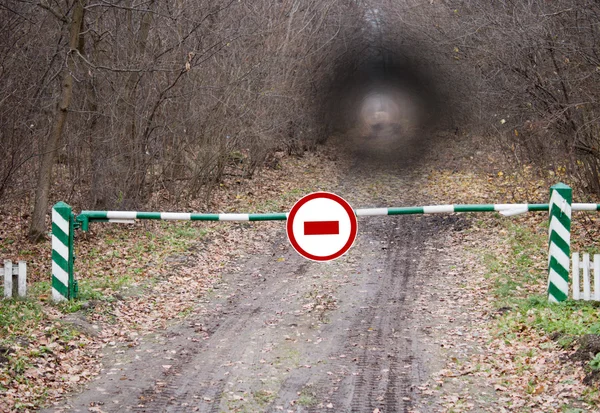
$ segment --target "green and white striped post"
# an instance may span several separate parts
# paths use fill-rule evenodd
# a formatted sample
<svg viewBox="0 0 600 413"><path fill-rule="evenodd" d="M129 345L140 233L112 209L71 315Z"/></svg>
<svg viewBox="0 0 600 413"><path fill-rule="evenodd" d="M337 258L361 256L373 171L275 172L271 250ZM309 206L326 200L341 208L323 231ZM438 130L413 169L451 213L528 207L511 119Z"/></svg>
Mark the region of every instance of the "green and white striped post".
<svg viewBox="0 0 600 413"><path fill-rule="evenodd" d="M570 237L572 206L572 189L563 183L559 183L551 187L550 191L549 214L549 242L548 265L548 300L551 302L562 302L568 298L569 284L570 246Z"/></svg>
<svg viewBox="0 0 600 413"><path fill-rule="evenodd" d="M76 298L77 289L73 273L73 247L74 217L70 206L63 202L59 202L52 208L52 293L53 301L57 302Z"/></svg>

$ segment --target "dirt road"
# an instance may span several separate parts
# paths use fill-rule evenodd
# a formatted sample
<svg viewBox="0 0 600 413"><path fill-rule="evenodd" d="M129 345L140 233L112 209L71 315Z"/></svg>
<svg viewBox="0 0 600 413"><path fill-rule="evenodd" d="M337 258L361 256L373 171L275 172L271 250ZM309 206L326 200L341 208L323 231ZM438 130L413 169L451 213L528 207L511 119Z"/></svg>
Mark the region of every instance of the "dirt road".
<svg viewBox="0 0 600 413"><path fill-rule="evenodd" d="M242 412L284 411L289 412L412 412L427 404L417 389L444 363L440 347L435 342L440 302L452 289L448 269L455 256L445 249L448 238L468 224L462 218L430 216L360 218L358 241L347 255L331 263L314 263L301 258L289 245L282 227L265 253L253 254L236 262L210 294L200 300L197 311L182 324L144 338L138 347L113 349L105 358L102 374L65 405L49 411ZM398 179L385 195L371 189L372 179L366 177L345 182L337 192L357 207L411 204L401 195L409 182Z"/></svg>

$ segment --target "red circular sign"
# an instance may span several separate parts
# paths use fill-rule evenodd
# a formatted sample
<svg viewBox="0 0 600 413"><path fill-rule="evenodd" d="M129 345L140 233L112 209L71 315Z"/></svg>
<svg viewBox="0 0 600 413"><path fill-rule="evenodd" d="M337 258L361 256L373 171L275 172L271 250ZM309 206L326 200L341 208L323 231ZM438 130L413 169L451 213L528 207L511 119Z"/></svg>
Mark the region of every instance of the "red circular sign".
<svg viewBox="0 0 600 413"><path fill-rule="evenodd" d="M348 251L355 241L357 234L357 219L352 207L342 198L332 193L326 192L315 192L301 198L292 208L288 216L286 227L288 238L291 244L298 253L306 258L316 261L327 261L336 259Z"/></svg>

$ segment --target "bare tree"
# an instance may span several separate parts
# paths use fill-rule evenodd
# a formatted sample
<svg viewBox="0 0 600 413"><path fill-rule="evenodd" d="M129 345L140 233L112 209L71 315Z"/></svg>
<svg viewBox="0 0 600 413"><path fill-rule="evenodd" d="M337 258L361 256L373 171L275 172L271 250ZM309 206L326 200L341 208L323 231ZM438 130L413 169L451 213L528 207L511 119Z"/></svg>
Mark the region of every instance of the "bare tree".
<svg viewBox="0 0 600 413"><path fill-rule="evenodd" d="M62 79L62 87L57 104L54 126L45 147L38 173L38 181L35 194L35 201L29 233L29 239L34 240L42 239L46 228L45 221L47 213L49 194L52 177L52 170L65 125L73 93L73 65L74 53L79 43L79 38L83 22L84 9L86 0L76 0L72 6L68 24L69 28L67 51L65 58L67 63L63 70Z"/></svg>
<svg viewBox="0 0 600 413"><path fill-rule="evenodd" d="M0 68L3 80L0 86L0 144L5 155L0 159L0 191L11 194L18 186L35 193L34 217L31 222L30 237L39 240L44 233L49 202L60 199L94 208L132 208L142 206L159 190L176 198L207 196L226 173L250 178L277 149L300 155L325 136L319 110L324 93L319 86L353 50L360 37L361 3L336 0L286 0L275 3L265 0L246 2L211 0L184 2L178 0L139 2L128 0L93 2L74 0L63 2L8 0L0 6L3 19L0 25Z"/></svg>

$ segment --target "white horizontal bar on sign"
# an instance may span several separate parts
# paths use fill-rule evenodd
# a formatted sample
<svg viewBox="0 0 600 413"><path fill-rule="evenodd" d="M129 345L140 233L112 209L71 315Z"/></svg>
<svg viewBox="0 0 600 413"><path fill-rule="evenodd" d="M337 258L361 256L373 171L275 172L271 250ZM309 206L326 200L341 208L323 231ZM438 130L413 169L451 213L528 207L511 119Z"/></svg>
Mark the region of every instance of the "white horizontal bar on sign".
<svg viewBox="0 0 600 413"><path fill-rule="evenodd" d="M135 211L107 211L106 216L110 221L110 219L127 220L132 220L136 219L136 216L137 212Z"/></svg>
<svg viewBox="0 0 600 413"><path fill-rule="evenodd" d="M388 215L388 208L367 208L363 209L357 209L356 211L356 215L359 216L379 216Z"/></svg>
<svg viewBox="0 0 600 413"><path fill-rule="evenodd" d="M179 213L165 212L161 212L160 215L162 220L191 220L191 214L189 213Z"/></svg>
<svg viewBox="0 0 600 413"><path fill-rule="evenodd" d="M450 213L454 212L454 205L435 205L431 206L423 206L423 213L427 214L440 213Z"/></svg>
<svg viewBox="0 0 600 413"><path fill-rule="evenodd" d="M234 214L225 213L223 214L219 214L219 221L249 221L249 214Z"/></svg>

